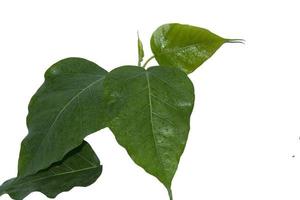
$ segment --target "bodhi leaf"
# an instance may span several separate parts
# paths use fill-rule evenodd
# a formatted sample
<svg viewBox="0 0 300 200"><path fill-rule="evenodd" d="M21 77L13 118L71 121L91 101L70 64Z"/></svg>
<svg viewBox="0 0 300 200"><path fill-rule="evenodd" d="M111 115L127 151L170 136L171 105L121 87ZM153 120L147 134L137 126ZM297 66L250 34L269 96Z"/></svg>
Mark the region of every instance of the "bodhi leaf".
<svg viewBox="0 0 300 200"><path fill-rule="evenodd" d="M40 88L32 98L29 105L29 113L27 119L27 124L29 133L22 143L21 148L19 162L19 172L18 176L25 176L33 174L48 167L53 163L59 161L71 150L80 145L86 136L105 127L105 119L104 109L102 83L107 72L94 63L81 58L68 58L58 62L48 69L45 75L45 81Z"/></svg>
<svg viewBox="0 0 300 200"><path fill-rule="evenodd" d="M175 173L181 156L184 150L188 135L190 116L193 108L194 98L194 91L192 83L184 72L176 68L159 66L150 68L146 70L142 67L130 66L123 66L112 71L108 74L104 82L104 92L112 120L108 126L114 134L119 144L124 147L135 162L149 173L158 178L165 186L168 190L171 198L171 183Z"/></svg>
<svg viewBox="0 0 300 200"><path fill-rule="evenodd" d="M175 23L161 25L153 34L151 38L151 49L154 54L155 58L160 65L177 67L181 69L187 73L191 73L196 69L204 62L212 56L224 43L229 42L240 42L240 40L225 39L209 31L209 30L193 26Z"/></svg>
<svg viewBox="0 0 300 200"><path fill-rule="evenodd" d="M141 66L142 60L143 62L144 54L143 45L141 39L140 41L139 33L138 35L138 66Z"/></svg>
<svg viewBox="0 0 300 200"><path fill-rule="evenodd" d="M62 161L54 164L47 169L41 171L36 173L36 174L24 177L15 178L5 182L0 188L0 196L5 193L9 194L12 199L21 200L23 199L32 192L37 191L41 192L50 198L54 198L60 193L71 189L76 186L86 186L90 185L96 181L101 174L102 170L102 167L99 160L94 152L90 146L87 142L83 142L81 145L67 154Z"/></svg>

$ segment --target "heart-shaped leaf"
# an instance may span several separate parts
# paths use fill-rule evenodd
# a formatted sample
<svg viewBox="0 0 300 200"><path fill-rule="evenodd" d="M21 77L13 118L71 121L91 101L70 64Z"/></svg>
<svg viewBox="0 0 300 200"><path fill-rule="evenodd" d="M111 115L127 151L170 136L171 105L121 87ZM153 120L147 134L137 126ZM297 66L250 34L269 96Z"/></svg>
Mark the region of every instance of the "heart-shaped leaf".
<svg viewBox="0 0 300 200"><path fill-rule="evenodd" d="M45 81L38 91L32 98L29 105L29 113L27 119L27 124L29 133L22 143L19 161L19 176L25 176L34 174L39 171L48 167L53 163L61 160L68 152L81 144L83 140L87 135L97 131L105 127L105 120L102 84L104 78L107 72L94 63L81 58L68 58L58 62L48 69L45 75Z"/></svg>
<svg viewBox="0 0 300 200"><path fill-rule="evenodd" d="M180 24L176 23L166 24L159 27L153 34L151 38L151 48L157 61L160 65L167 66L177 67L181 69L187 73L191 73L215 53L217 49L227 42L239 42L239 40L235 40L225 39L205 29L193 26Z"/></svg>
<svg viewBox="0 0 300 200"><path fill-rule="evenodd" d="M50 198L54 198L60 193L71 189L76 186L86 186L90 185L96 181L101 174L102 170L102 167L99 160L94 152L90 146L87 142L83 142L81 145L67 154L62 161L54 164L49 168L36 173L36 174L25 177L21 177L12 179L4 183L0 188L0 196L6 193L10 195L10 197L17 200L21 200L23 199L32 192L37 191L41 192Z"/></svg>
<svg viewBox="0 0 300 200"><path fill-rule="evenodd" d="M176 68L159 66L150 68L146 70L144 68L132 66L124 66L111 71L107 76L104 82L104 92L112 120L109 125L119 144L124 147L135 162L149 173L157 177L165 186L168 190L171 198L171 183L186 143L188 137L190 116L193 108L194 98L194 91L192 83L184 72Z"/></svg>

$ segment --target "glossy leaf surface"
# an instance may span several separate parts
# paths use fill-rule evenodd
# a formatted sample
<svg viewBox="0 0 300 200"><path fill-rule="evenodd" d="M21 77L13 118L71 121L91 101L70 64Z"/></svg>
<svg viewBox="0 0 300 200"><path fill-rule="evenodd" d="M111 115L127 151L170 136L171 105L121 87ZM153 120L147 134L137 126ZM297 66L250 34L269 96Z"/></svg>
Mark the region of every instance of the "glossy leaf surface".
<svg viewBox="0 0 300 200"><path fill-rule="evenodd" d="M40 170L47 168L53 163L61 160L68 152L81 144L83 140L87 135L97 131L105 127L104 118L105 118L104 109L102 84L103 80L107 73L106 71L90 61L80 58L68 58L58 62L48 69L45 75L45 81L40 88L32 98L29 105L29 113L27 119L27 124L29 133L22 143L19 161L19 176L25 176L34 174Z"/></svg>
<svg viewBox="0 0 300 200"><path fill-rule="evenodd" d="M187 140L189 129L189 123L194 101L194 91L192 83L184 72L176 68L159 66L150 68L146 70L144 68L132 66L123 66L112 71L108 74L104 82L104 92L112 120L109 126L116 138L119 144L124 147L135 162L149 173L155 176L164 184L171 194L171 183Z"/></svg>
<svg viewBox="0 0 300 200"><path fill-rule="evenodd" d="M234 40L225 39L213 33L206 29L188 25L174 23L172 24L166 24L159 27L153 34L151 38L151 49L154 54L156 59L160 65L177 67L181 69L187 73L191 73L215 53L217 49L221 47L225 42L233 42Z"/></svg>
<svg viewBox="0 0 300 200"><path fill-rule="evenodd" d="M90 146L87 142L83 142L81 145L67 154L62 161L54 164L50 167L35 174L25 177L15 178L8 181L3 184L0 188L0 196L6 193L10 195L11 198L18 200L24 199L28 195L32 192L37 191L41 192L50 198L54 198L60 193L71 189L76 186L87 186L95 182L101 174L102 170L102 167L99 160L94 152Z"/></svg>

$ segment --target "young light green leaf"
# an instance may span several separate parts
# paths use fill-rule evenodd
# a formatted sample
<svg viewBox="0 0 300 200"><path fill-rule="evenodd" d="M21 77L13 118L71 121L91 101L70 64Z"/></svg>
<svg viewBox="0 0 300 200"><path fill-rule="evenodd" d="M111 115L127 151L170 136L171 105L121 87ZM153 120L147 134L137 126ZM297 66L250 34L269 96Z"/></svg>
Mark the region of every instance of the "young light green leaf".
<svg viewBox="0 0 300 200"><path fill-rule="evenodd" d="M95 182L101 174L102 170L102 167L99 160L94 152L90 146L87 142L83 142L80 146L70 152L65 156L63 160L50 166L49 168L36 173L36 174L25 177L18 177L5 182L0 188L0 196L5 193L9 194L12 199L21 200L23 199L32 192L37 191L41 192L50 198L54 198L60 193L71 189L76 186L83 186L85 187Z"/></svg>
<svg viewBox="0 0 300 200"><path fill-rule="evenodd" d="M138 66L141 66L142 60L143 62L144 54L143 45L141 39L140 41L139 32L138 34Z"/></svg>
<svg viewBox="0 0 300 200"><path fill-rule="evenodd" d="M153 34L151 38L151 49L154 54L157 61L160 65L177 67L181 69L187 73L191 73L215 53L217 49L221 47L224 43L229 42L238 42L238 40L225 39L205 29L193 26L180 24L176 23L166 24L159 27Z"/></svg>
<svg viewBox="0 0 300 200"><path fill-rule="evenodd" d="M19 176L25 176L34 174L39 171L48 167L53 163L59 161L71 150L80 145L86 136L105 127L105 118L102 85L103 80L107 72L96 64L81 58L68 58L58 62L48 69L45 75L45 81L37 92L30 101L27 122L29 133L22 143L19 161Z"/></svg>
<svg viewBox="0 0 300 200"><path fill-rule="evenodd" d="M171 198L171 183L175 173L181 156L184 150L188 135L190 116L193 108L194 98L194 91L192 83L184 72L177 68L157 66L146 69L140 67L130 66L123 66L112 71L108 74L103 84L105 97L112 120L109 125L119 144L124 147L135 162L149 173L158 178L165 186L168 190Z"/></svg>

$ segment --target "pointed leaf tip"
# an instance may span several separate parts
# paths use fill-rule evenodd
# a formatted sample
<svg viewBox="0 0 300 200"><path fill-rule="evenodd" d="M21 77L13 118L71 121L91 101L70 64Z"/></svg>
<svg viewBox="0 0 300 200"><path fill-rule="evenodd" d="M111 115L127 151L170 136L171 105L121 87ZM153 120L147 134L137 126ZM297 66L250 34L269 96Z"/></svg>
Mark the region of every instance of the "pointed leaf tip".
<svg viewBox="0 0 300 200"><path fill-rule="evenodd" d="M246 40L242 39L226 39L226 43L238 43L245 44Z"/></svg>
<svg viewBox="0 0 300 200"><path fill-rule="evenodd" d="M171 188L169 188L168 191L169 199L172 200L173 200L173 196Z"/></svg>

